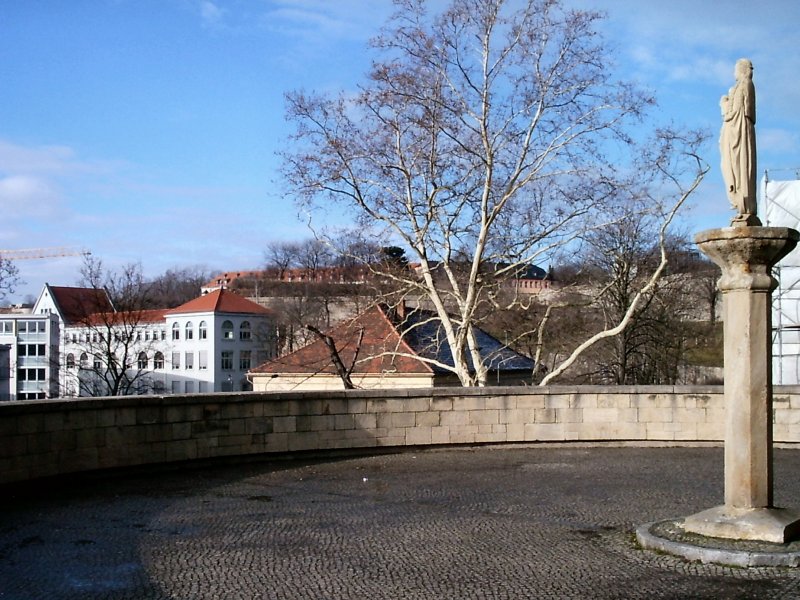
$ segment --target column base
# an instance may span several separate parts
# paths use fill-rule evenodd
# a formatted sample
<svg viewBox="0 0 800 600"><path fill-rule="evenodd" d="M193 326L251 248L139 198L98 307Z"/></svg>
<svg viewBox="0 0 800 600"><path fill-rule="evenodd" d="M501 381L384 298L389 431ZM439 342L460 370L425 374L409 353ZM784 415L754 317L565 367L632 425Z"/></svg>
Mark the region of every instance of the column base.
<svg viewBox="0 0 800 600"><path fill-rule="evenodd" d="M722 505L709 509L685 518L682 527L688 532L710 537L744 540L751 540L785 544L800 536L800 511L792 509L767 508L740 509Z"/></svg>

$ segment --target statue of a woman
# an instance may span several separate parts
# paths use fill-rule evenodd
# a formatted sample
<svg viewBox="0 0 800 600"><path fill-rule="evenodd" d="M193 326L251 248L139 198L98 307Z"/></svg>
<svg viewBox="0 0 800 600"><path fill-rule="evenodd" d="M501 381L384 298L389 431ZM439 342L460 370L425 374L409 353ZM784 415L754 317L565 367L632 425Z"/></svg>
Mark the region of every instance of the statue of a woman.
<svg viewBox="0 0 800 600"><path fill-rule="evenodd" d="M760 225L756 212L756 182L755 91L752 79L753 66L749 59L741 59L736 62L735 72L736 82L727 95L721 98L720 104L723 120L720 138L721 166L729 200L737 212L731 224L748 225Z"/></svg>

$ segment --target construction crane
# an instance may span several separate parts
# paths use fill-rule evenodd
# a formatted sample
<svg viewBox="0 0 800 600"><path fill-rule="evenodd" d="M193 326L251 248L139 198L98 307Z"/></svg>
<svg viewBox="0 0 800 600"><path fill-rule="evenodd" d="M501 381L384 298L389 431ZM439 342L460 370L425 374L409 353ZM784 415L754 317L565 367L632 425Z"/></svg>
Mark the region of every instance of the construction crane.
<svg viewBox="0 0 800 600"><path fill-rule="evenodd" d="M0 259L7 260L22 260L37 259L54 258L74 256L86 256L91 255L91 252L85 249L74 247L48 247L44 248L37 248L10 250L11 249L0 249Z"/></svg>

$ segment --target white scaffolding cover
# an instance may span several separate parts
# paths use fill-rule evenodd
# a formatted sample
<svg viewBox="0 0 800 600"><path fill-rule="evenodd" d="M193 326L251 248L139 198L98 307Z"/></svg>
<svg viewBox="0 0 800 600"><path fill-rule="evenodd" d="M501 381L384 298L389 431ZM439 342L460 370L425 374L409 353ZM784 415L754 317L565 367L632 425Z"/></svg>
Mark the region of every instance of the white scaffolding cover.
<svg viewBox="0 0 800 600"><path fill-rule="evenodd" d="M780 284L773 294L772 324L773 330L773 383L778 384L800 384L800 246L783 259L778 265L774 273ZM800 181L769 181L766 177L762 182L762 190L759 210L764 226L787 227L800 230Z"/></svg>

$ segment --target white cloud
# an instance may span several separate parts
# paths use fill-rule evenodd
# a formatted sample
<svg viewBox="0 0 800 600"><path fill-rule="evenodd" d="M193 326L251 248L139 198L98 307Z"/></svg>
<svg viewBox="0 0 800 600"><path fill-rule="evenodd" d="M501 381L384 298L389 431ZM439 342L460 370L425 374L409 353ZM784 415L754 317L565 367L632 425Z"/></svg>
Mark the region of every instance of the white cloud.
<svg viewBox="0 0 800 600"><path fill-rule="evenodd" d="M213 2L209 0L201 0L199 7L200 13L203 23L208 26L216 25L222 21L225 11L218 6Z"/></svg>
<svg viewBox="0 0 800 600"><path fill-rule="evenodd" d="M60 204L60 194L50 183L43 179L27 175L14 175L0 178L0 209L5 218L18 219L24 217L47 217L55 214Z"/></svg>

